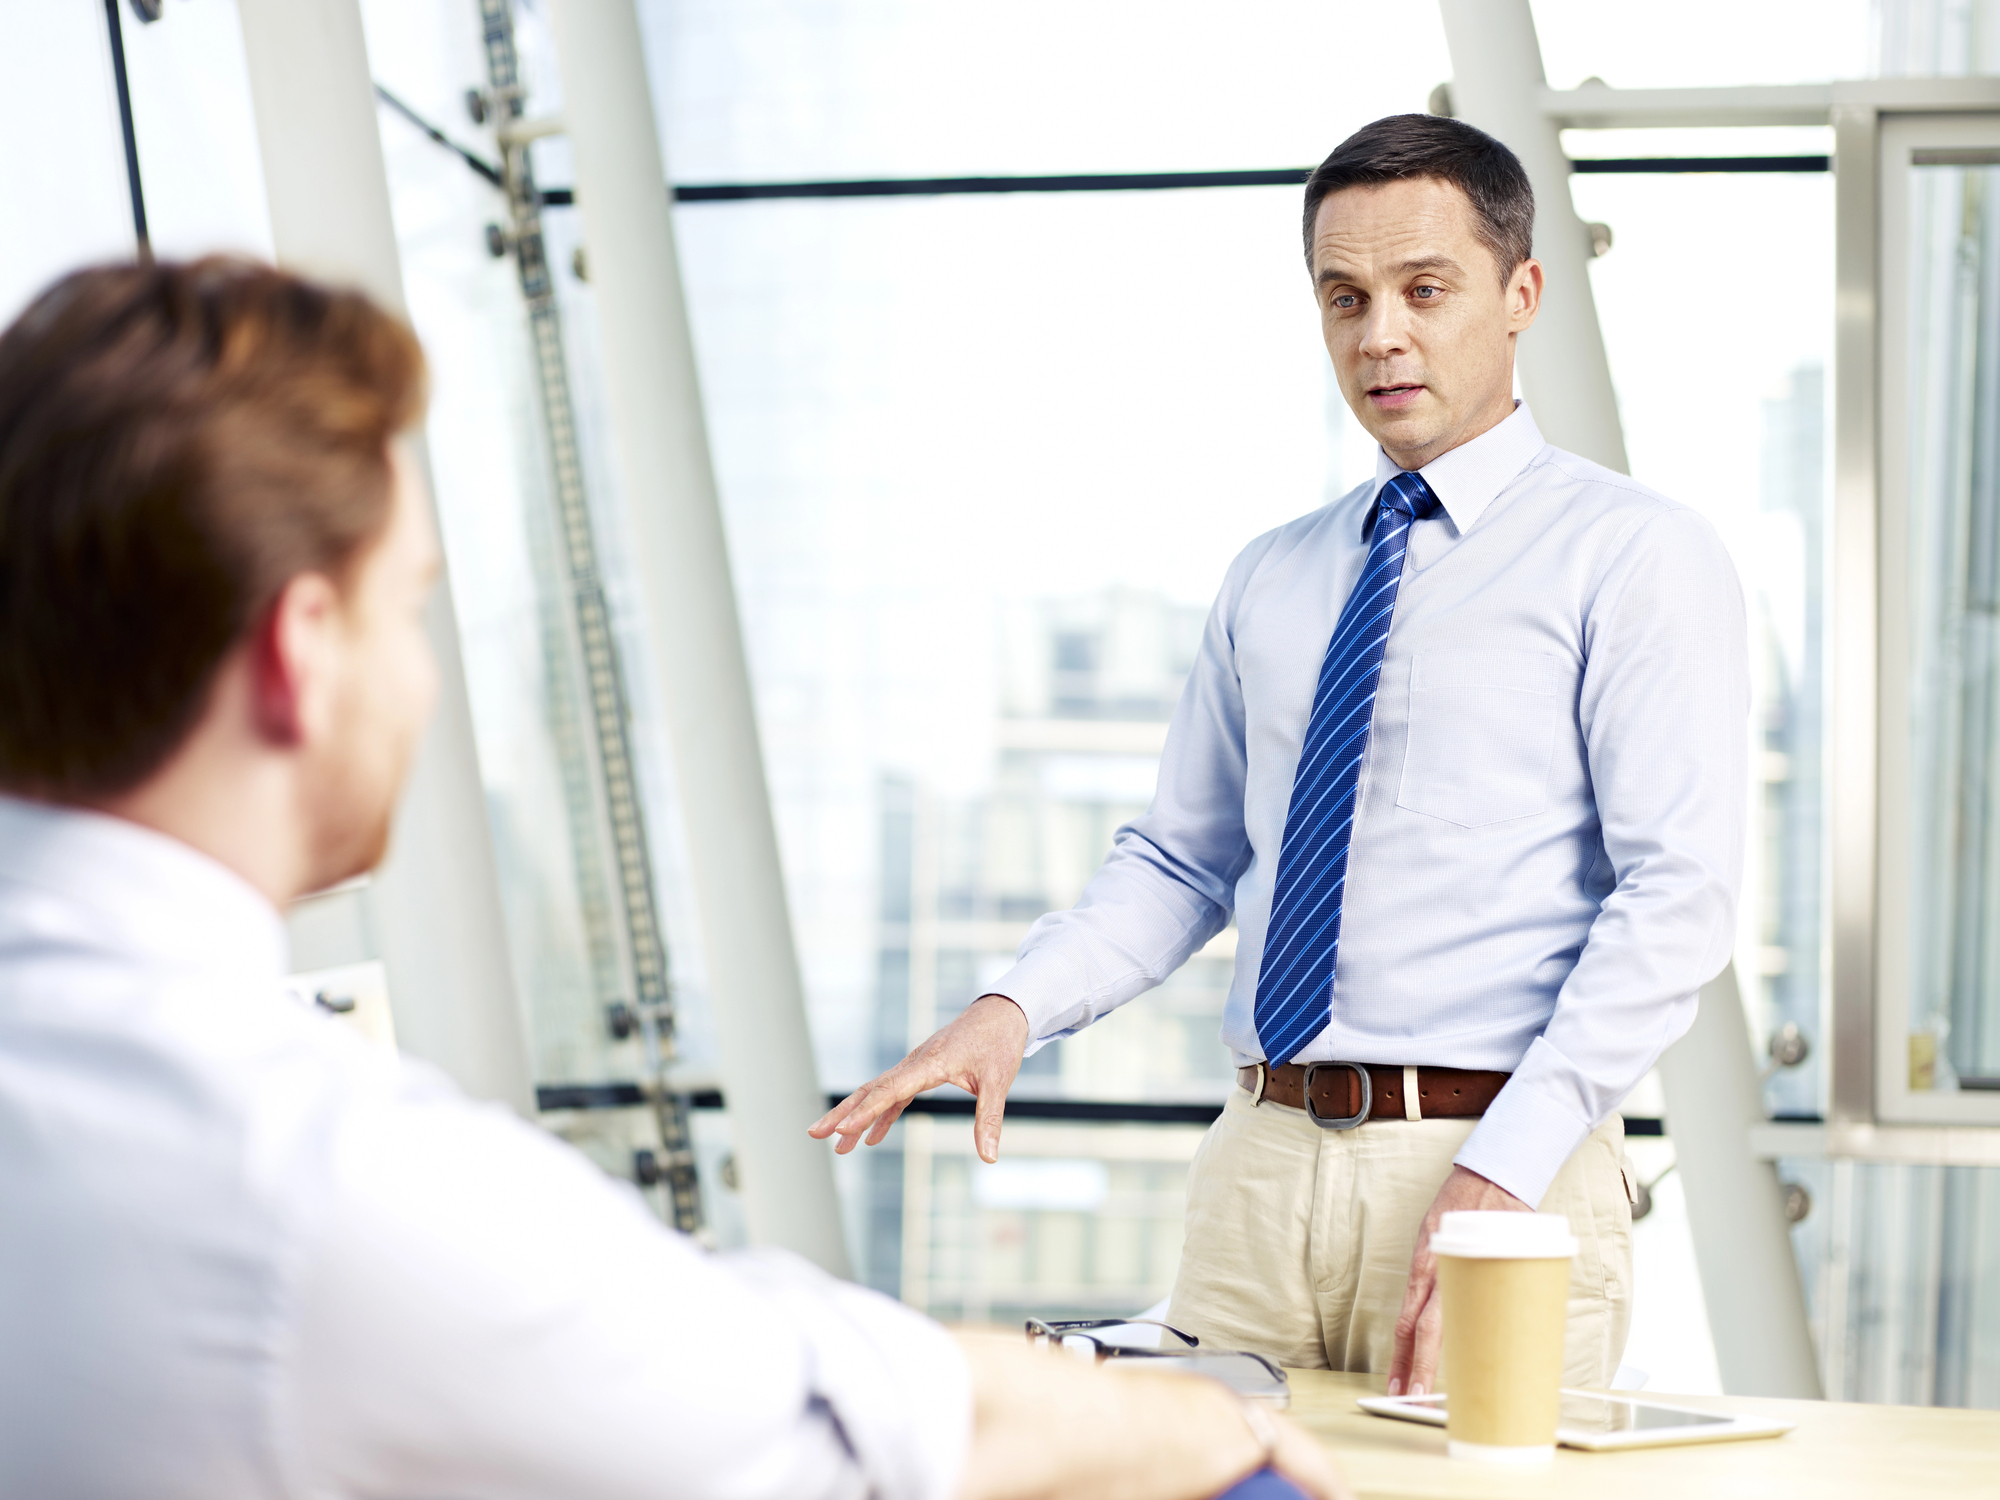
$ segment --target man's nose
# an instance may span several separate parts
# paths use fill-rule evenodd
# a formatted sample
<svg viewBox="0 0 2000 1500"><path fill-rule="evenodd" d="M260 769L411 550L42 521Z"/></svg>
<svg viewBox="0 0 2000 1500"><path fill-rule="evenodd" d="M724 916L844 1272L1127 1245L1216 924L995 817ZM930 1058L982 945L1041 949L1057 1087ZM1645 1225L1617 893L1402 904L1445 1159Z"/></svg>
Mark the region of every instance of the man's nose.
<svg viewBox="0 0 2000 1500"><path fill-rule="evenodd" d="M1400 305L1387 299L1378 299L1367 312L1361 332L1360 353L1371 358L1382 358L1408 351L1407 323Z"/></svg>

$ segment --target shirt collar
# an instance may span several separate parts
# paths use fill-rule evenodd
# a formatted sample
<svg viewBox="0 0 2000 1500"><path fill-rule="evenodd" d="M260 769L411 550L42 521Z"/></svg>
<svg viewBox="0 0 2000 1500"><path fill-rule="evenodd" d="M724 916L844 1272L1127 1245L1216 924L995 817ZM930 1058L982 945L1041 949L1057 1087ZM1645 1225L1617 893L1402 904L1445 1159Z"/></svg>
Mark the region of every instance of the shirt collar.
<svg viewBox="0 0 2000 1500"><path fill-rule="evenodd" d="M226 866L174 838L128 820L73 807L44 804L0 795L0 901L13 906L25 897L36 911L35 925L54 925L92 947L184 968L211 969L280 979L288 962L286 931L279 913L262 894Z"/></svg>
<svg viewBox="0 0 2000 1500"><path fill-rule="evenodd" d="M1545 445L1526 403L1517 401L1513 412L1487 432L1446 452L1418 471L1436 496L1461 535L1470 529L1497 496ZM1402 470L1378 447L1374 496Z"/></svg>

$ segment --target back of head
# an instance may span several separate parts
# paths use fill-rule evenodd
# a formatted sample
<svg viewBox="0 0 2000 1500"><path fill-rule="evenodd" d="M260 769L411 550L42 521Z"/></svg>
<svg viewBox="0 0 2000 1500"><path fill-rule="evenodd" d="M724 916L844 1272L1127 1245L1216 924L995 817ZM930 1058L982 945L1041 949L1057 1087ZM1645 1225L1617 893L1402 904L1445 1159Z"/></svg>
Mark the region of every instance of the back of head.
<svg viewBox="0 0 2000 1500"><path fill-rule="evenodd" d="M0 789L57 801L90 803L137 787L167 760L200 718L220 662L258 623L292 576L315 570L342 582L387 524L393 504L389 441L421 412L423 357L409 328L356 292L331 290L246 259L212 258L192 262L108 266L76 272L47 289L0 337Z"/></svg>
<svg viewBox="0 0 2000 1500"><path fill-rule="evenodd" d="M1457 119L1409 113L1375 120L1343 141L1310 175L1304 194L1303 234L1307 261L1311 269L1316 216L1326 196L1350 187L1371 186L1415 178L1432 178L1452 184L1463 192L1472 206L1476 233L1496 260L1503 285L1522 261L1531 258L1535 208L1532 186L1518 158L1503 142Z"/></svg>

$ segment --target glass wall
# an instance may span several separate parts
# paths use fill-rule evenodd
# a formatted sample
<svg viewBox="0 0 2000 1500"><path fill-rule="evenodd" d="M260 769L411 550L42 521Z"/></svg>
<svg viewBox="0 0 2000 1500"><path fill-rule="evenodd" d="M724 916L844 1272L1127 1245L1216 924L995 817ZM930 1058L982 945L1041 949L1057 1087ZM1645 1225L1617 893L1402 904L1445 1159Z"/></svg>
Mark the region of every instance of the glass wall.
<svg viewBox="0 0 2000 1500"><path fill-rule="evenodd" d="M1160 742L1214 586L1243 543L1365 477L1373 454L1327 379L1299 259L1294 189L684 205L677 224L823 1080L838 1089L873 1073L992 982L1035 915L1073 900L1119 825L1149 799ZM1434 9L1273 0L1247 7L1036 0L1009 8L640 0L669 163L682 182L1306 166L1365 119L1418 107L1451 70ZM1636 476L1714 519L1741 568L1755 642L1753 841L1737 956L1758 1033L1796 1021L1816 1043L1807 1063L1769 1078L1774 1112L1813 1115L1823 1101L1826 467L1831 180L1821 176L1578 177L1576 207L1616 233L1592 272ZM380 116L411 308L436 370L429 433L510 928L541 1084L629 1083L647 1075L643 1044L606 1015L628 986L606 943L598 792L577 777L581 699L567 581L553 565L551 460L514 263L487 248L502 196L391 110ZM1915 1090L1971 1089L2000 1074L1996 690L1996 203L1992 159L1920 162L1912 178L1911 566L1910 739L1925 815L1911 821ZM963 1119L918 1116L839 1167L865 1278L947 1317L1138 1310L1171 1284L1195 1128L1014 1120L998 1167L977 1164ZM1786 1162L1811 1204L1796 1233L1831 1395L2000 1404L1992 1170ZM1686 85L2000 69L2000 18L1987 0L1691 0L1663 30L1647 6L1536 0L1551 84ZM167 254L269 246L233 0L177 0L163 25L125 27L154 242ZM10 202L38 205L33 232L0 244L0 316L66 266L131 245L101 16L45 6L0 62L9 95L57 144L8 158ZM554 208L546 225L577 420L681 1010L679 1086L713 1082L702 965L683 876L672 773L622 560L623 508L603 431L587 248L574 215ZM1198 1106L1228 1086L1215 1026L1233 950L1227 930L1160 991L1032 1060L1019 1095ZM488 79L474 0L364 1L373 67L396 95L489 158L498 145L464 100ZM1641 1331L1631 1356L1687 1389L1704 1381L1697 1305L1667 1140L1633 1143L1659 1206L1640 1230ZM1825 132L1571 133L1577 155L1825 152ZM621 1176L660 1141L644 1108L554 1111L547 1119ZM724 1118L697 1117L706 1216L718 1243L741 1242ZM562 105L541 0L515 6L531 111ZM559 138L534 148L543 184L571 181Z"/></svg>
<svg viewBox="0 0 2000 1500"><path fill-rule="evenodd" d="M1301 272L1294 189L684 203L676 223L822 1080L839 1091L886 1065L992 983L1035 915L1073 900L1120 824L1149 800L1162 738L1215 583L1242 544L1365 478L1374 458L1330 382ZM1421 104L1451 69L1430 9L1262 5L1220 19L1201 7L1035 6L998 18L939 7L744 7L703 0L645 0L641 7L669 167L681 183L1308 165L1360 122ZM1814 1045L1806 1063L1768 1079L1774 1113L1813 1116L1823 1101L1826 427L1832 284L1832 179L1823 175L1578 177L1578 212L1613 227L1616 247L1592 271L1636 476L1711 517L1741 569L1754 643L1753 838L1737 956L1757 1034L1796 1022ZM432 428L516 947L545 1083L633 1079L644 1062L604 1025L605 980L592 971L580 820L563 784L563 673L549 623L559 584L541 569L548 485L511 266L480 258L498 197L427 140L384 116L418 322L454 388ZM998 1168L978 1165L962 1118L917 1116L839 1165L858 1268L874 1284L948 1317L1137 1311L1170 1286L1196 1128L1013 1121ZM702 960L685 898L669 766L617 542L622 516L595 384L595 315L579 223L559 208L546 220L591 489L623 649L684 1031L678 1079L710 1081ZM1216 1026L1234 949L1228 930L1158 992L1031 1060L1016 1096L1157 1103L1219 1101L1228 1083ZM1866 66L1871 12L1773 4L1757 14L1796 43L1787 51L1668 45L1635 15L1538 4L1552 82L1701 83L1855 75ZM462 8L369 6L370 35L384 79L471 141L459 95L484 78L470 0ZM1570 133L1576 155L1825 153L1826 131ZM1825 1345L1877 1252L1832 1255L1834 1185L1797 1166L1816 1206L1799 1233ZM1642 1247L1657 1307L1698 1301L1671 1178ZM650 1139L643 1110L560 1115L552 1121L622 1173ZM719 1242L740 1239L721 1115L700 1118L704 1197ZM538 6L516 7L533 112L561 107ZM1655 1367L1713 1372L1697 1318L1654 1319ZM1328 87L1325 59L1362 49L1383 61L1360 87ZM542 183L570 181L559 138L534 148ZM1670 1141L1636 1146L1652 1178L1671 1165Z"/></svg>
<svg viewBox="0 0 2000 1500"><path fill-rule="evenodd" d="M1237 549L1369 474L1374 453L1333 388L1302 275L1294 188L684 204L676 224L823 1082L836 1091L867 1077L953 1015L1005 968L1032 918L1073 900L1121 824L1150 799L1160 743L1213 590ZM1199 7L1068 6L995 19L933 7L774 8L653 0L641 7L669 167L680 182L1306 166L1367 118L1421 106L1450 68L1434 13L1277 3L1217 17ZM1822 388L1831 270L1827 179L1592 179L1578 180L1579 210L1614 225L1619 247L1594 272L1638 476L1714 517L1743 566L1759 629L1759 850L1742 947L1761 1024L1818 1023L1823 983L1817 850ZM1193 1131L1012 1123L1001 1170L976 1166L962 1120L913 1120L841 1165L857 1262L871 1282L941 1311L1138 1309L1168 1289ZM546 457L519 433L500 444L460 433L451 540L501 584L469 603L468 639L509 896L546 1081L633 1076L638 1061L605 1038L553 725L561 690L546 647L549 582L534 573ZM508 266L477 261L498 197L419 135L384 116L402 218L434 227L409 248L420 323L433 346L467 318L455 378L531 417L524 350L504 324ZM1216 1029L1234 950L1227 930L1158 992L1032 1059L1016 1093L1122 1101L1220 1101L1229 1081ZM699 1082L706 1063L700 956L684 905L665 753L636 633L623 633L687 1039L681 1076ZM384 79L464 134L458 92L484 75L467 12L370 8ZM1764 335L1719 392L1680 302L1658 296L1706 256L1728 264L1749 218L1771 222L1792 256L1792 291L1776 313L1747 279L1687 288L1711 319L1757 318ZM594 312L574 216L552 209L548 229L598 514L615 565L619 510L594 388ZM558 110L561 96L537 7L516 7L533 112ZM731 1219L723 1120L705 1118L707 1199L726 1243ZM1324 58L1361 47L1382 61L1360 86L1327 87ZM1647 143L1654 150L1825 150L1811 139ZM1773 1081L1774 1104L1811 1113L1819 1085L1811 1067ZM1843 72L1852 27L1793 67ZM570 181L559 138L535 147L540 181ZM1637 37L1597 26L1594 56L1646 54ZM1543 29L1574 51L1580 27L1556 13ZM587 1142L607 1124L579 1115L557 1122ZM1632 155L1632 144L1597 138L1571 149ZM615 1167L632 1140L599 1151Z"/></svg>

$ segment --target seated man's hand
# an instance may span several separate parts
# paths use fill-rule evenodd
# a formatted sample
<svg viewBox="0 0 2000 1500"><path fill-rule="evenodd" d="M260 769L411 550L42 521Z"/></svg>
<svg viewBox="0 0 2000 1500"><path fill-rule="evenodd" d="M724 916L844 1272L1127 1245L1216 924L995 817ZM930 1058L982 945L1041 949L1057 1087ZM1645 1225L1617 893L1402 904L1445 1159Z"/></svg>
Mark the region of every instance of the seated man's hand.
<svg viewBox="0 0 2000 1500"><path fill-rule="evenodd" d="M838 1133L837 1154L850 1153L866 1131L866 1145L878 1145L916 1094L950 1083L977 1096L974 1134L978 1153L988 1163L996 1162L1006 1094L1019 1069L1028 1036L1028 1021L1018 1004L1004 996L986 994L891 1069L853 1093L808 1129L811 1136L821 1140Z"/></svg>
<svg viewBox="0 0 2000 1500"><path fill-rule="evenodd" d="M1428 1246L1445 1212L1500 1210L1531 1212L1530 1206L1482 1176L1456 1165L1423 1219L1419 1230L1403 1306L1396 1325L1394 1350L1387 1389L1389 1395L1424 1395L1434 1388L1441 1342L1441 1306L1438 1298L1435 1260Z"/></svg>
<svg viewBox="0 0 2000 1500"><path fill-rule="evenodd" d="M974 1429L958 1500L1209 1500L1268 1464L1312 1500L1352 1500L1324 1447L1301 1428L1275 1412L1266 1412L1277 1441L1268 1454L1240 1399L1216 1381L1146 1369L1145 1359L1121 1360L1105 1368L1026 1348L1012 1339L968 1331L958 1335L974 1377Z"/></svg>

